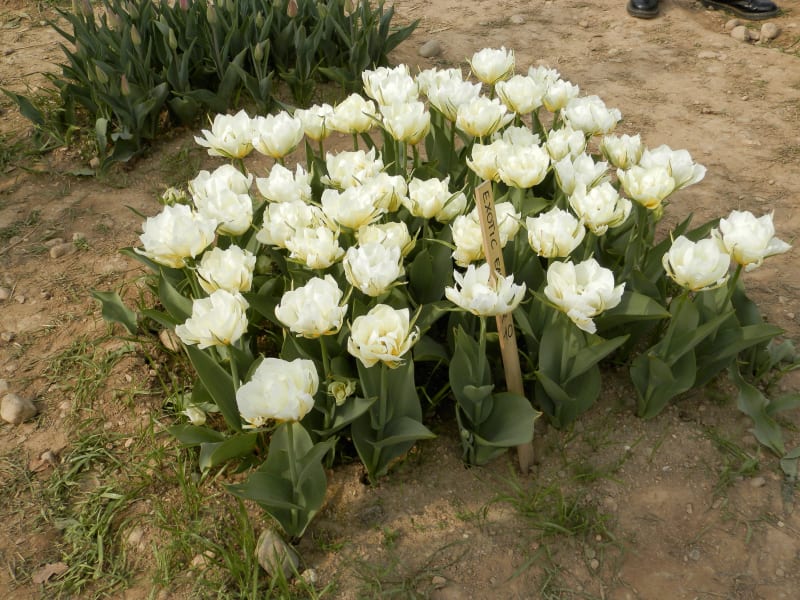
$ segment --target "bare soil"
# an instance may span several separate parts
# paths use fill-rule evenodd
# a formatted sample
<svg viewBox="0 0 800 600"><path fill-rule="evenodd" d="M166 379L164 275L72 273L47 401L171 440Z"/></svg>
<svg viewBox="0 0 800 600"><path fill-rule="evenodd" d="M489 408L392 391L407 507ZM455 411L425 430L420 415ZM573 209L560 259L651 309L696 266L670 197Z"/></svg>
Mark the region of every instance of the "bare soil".
<svg viewBox="0 0 800 600"><path fill-rule="evenodd" d="M602 402L569 431L548 430L539 441L538 465L531 476L518 476L509 456L484 468L467 469L462 465L457 437L448 424L437 424L438 439L418 446L405 463L377 486L367 487L356 464L337 468L331 475L328 502L298 547L305 566L315 569L321 586L334 582L333 598L605 598L619 600L794 599L800 595L800 515L794 510L797 492L785 482L777 458L759 448L725 383L686 396L652 421L633 417L634 395L623 379L610 372ZM700 221L743 208L759 214L774 211L779 237L793 242L800 223L800 0L782 0L778 39L762 43L735 41L724 28L731 15L705 9L693 0L662 0L661 17L648 21L628 17L623 0L395 0L398 22L421 21L415 33L391 58L418 68L460 65L480 48L505 46L515 49L519 71L543 63L624 113L619 133L641 133L646 144L685 148L709 170L704 182L679 193L669 210L674 220L694 211ZM80 361L64 362L78 342L104 357L123 348L123 342L110 336L88 289L124 289L132 296L140 270L116 251L137 241L142 214L155 214L159 192L214 164L192 141L192 131L176 131L132 166L98 178L79 176L90 160L78 147L9 163L0 179L0 286L13 292L0 306L0 375L14 392L34 399L41 414L22 426L0 425L0 473L16 490L0 509L0 598L49 598L52 594L30 577L62 557L62 533L46 518L35 490L63 464L48 465L37 459L48 449L58 457L68 450L77 423L96 416L116 440L109 450L136 449L153 421L163 430L173 419L162 410L158 373L135 351L116 362L89 405L74 405L75 386L91 375ZM24 93L46 84L40 73L62 60L57 38L44 21L55 16L48 5L27 0L5 0L0 8L0 86ZM767 316L795 340L800 332L800 255L795 249L746 276L746 285ZM111 597L192 598L186 579L154 588L155 552L164 538L143 500L137 511L145 538L135 553L136 577L127 592L115 591ZM8 100L0 97L0 134L6 143L29 128ZM53 259L49 249L55 239L78 240L75 252ZM440 41L444 53L432 60L419 57L417 49L430 38ZM786 415L787 448L799 446L798 414ZM783 390L798 390L796 372L782 381Z"/></svg>

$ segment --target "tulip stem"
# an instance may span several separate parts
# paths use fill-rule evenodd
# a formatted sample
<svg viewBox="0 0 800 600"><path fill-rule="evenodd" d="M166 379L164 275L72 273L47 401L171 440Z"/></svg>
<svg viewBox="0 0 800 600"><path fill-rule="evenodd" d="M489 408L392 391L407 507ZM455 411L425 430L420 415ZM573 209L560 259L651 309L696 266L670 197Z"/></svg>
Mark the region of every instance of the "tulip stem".
<svg viewBox="0 0 800 600"><path fill-rule="evenodd" d="M321 351L321 356L323 368L323 381L327 383L327 382L330 377L330 359L324 340L324 336L320 336L319 339ZM327 431L331 424L335 405L336 405L335 400L332 404L330 397L326 392L326 409L324 415L324 429Z"/></svg>
<svg viewBox="0 0 800 600"><path fill-rule="evenodd" d="M387 405L388 383L387 372L388 368L385 363L380 363L380 389L378 401L378 410L379 426L376 441L382 441L384 436L384 432L387 419ZM373 474L377 472L380 458L381 448L376 446L373 451L371 470Z"/></svg>
<svg viewBox="0 0 800 600"><path fill-rule="evenodd" d="M723 310L728 304L732 299L732 297L738 283L742 269L743 268L741 264L737 264L736 270L735 270L733 275L730 279L728 284L728 288L725 300L723 304Z"/></svg>
<svg viewBox="0 0 800 600"><path fill-rule="evenodd" d="M297 466L295 457L294 438L293 432L294 422L287 422L285 425L287 429L287 450L290 474L292 486L292 503L296 503L298 478L297 473ZM291 508L291 515L293 530L297 530L298 520L298 512L296 508Z"/></svg>

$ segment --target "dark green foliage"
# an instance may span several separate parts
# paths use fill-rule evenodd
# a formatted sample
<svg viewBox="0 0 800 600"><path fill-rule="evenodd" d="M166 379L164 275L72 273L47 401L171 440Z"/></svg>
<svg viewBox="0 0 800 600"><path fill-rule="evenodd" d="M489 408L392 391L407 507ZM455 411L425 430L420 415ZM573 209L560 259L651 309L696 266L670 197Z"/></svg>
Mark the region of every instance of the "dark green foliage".
<svg viewBox="0 0 800 600"><path fill-rule="evenodd" d="M373 9L368 0L357 0L353 12L345 12L350 0L215 0L104 0L98 18L87 0L78 0L71 11L59 11L71 27L52 25L66 41L62 46L66 59L60 74L50 76L63 104L57 121L47 119L45 113L28 98L6 92L37 128L62 129L78 124L93 132L101 164L127 160L141 152L165 127L176 123L189 124L206 112L221 113L242 102L253 102L261 112L270 110L276 79L287 83L297 105L309 105L319 81L335 81L347 92L360 90L362 70L388 65L387 54L410 35L417 23L392 29L393 8L385 9L382 1Z"/></svg>

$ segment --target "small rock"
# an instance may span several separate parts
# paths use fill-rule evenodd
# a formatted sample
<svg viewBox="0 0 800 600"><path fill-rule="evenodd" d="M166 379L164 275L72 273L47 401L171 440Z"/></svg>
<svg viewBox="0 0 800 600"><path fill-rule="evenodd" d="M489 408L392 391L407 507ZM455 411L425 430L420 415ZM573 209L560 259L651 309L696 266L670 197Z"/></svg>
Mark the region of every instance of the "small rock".
<svg viewBox="0 0 800 600"><path fill-rule="evenodd" d="M585 20L581 20L579 23L579 25L580 27L585 29L589 27L589 22Z"/></svg>
<svg viewBox="0 0 800 600"><path fill-rule="evenodd" d="M259 538L256 550L256 556L260 565L269 576L274 577L280 570L288 581L292 576L296 572L299 565L299 559L297 553L272 530L268 529L263 532Z"/></svg>
<svg viewBox="0 0 800 600"><path fill-rule="evenodd" d="M749 29L748 32L749 37L750 35L750 40L755 41L759 41L761 37L760 32L760 31Z"/></svg>
<svg viewBox="0 0 800 600"><path fill-rule="evenodd" d="M424 43L420 48L418 52L419 55L425 58L431 58L436 57L442 54L443 50L441 43L437 40L433 39Z"/></svg>
<svg viewBox="0 0 800 600"><path fill-rule="evenodd" d="M785 575L785 571L783 569L779 568L777 570L776 568L775 575L778 577L782 577Z"/></svg>
<svg viewBox="0 0 800 600"><path fill-rule="evenodd" d="M8 288L2 287L0 287L0 301L2 301L6 300L11 296L11 292Z"/></svg>
<svg viewBox="0 0 800 600"><path fill-rule="evenodd" d="M127 545L134 548L138 547L143 539L144 531L142 527L137 526L132 529L129 533L126 539Z"/></svg>
<svg viewBox="0 0 800 600"><path fill-rule="evenodd" d="M723 502L723 498L717 498L712 504L712 508L714 509L718 509L722 506Z"/></svg>
<svg viewBox="0 0 800 600"><path fill-rule="evenodd" d="M719 55L715 52L707 50L703 50L705 51L701 51L698 55L698 58L702 60L714 59L718 58Z"/></svg>
<svg viewBox="0 0 800 600"><path fill-rule="evenodd" d="M52 294L48 291L42 291L44 292L40 292L39 297L44 300L48 300L52 298Z"/></svg>
<svg viewBox="0 0 800 600"><path fill-rule="evenodd" d="M164 329L159 334L159 338L164 347L168 350L174 352L180 351L181 347L180 339L174 331L170 329Z"/></svg>
<svg viewBox="0 0 800 600"><path fill-rule="evenodd" d="M72 241L75 242L86 239L84 234L79 232L74 232L72 236Z"/></svg>
<svg viewBox="0 0 800 600"><path fill-rule="evenodd" d="M201 554L198 554L194 556L191 562L191 567L196 568L202 569L207 568L215 557L215 555L211 550L207 550Z"/></svg>
<svg viewBox="0 0 800 600"><path fill-rule="evenodd" d="M9 343L13 341L16 337L16 333L11 331L5 331L1 333L0 334L0 341L4 342L5 343Z"/></svg>
<svg viewBox="0 0 800 600"><path fill-rule="evenodd" d="M780 33L780 29L778 25L770 22L762 25L760 32L760 39L763 41L768 41L774 39L778 37Z"/></svg>
<svg viewBox="0 0 800 600"><path fill-rule="evenodd" d="M765 486L766 482L765 478L761 476L753 477L750 481L750 485L755 488L759 488Z"/></svg>
<svg viewBox="0 0 800 600"><path fill-rule="evenodd" d="M93 157L89 162L89 164L90 168L95 169L99 168L101 164L101 160L97 157Z"/></svg>
<svg viewBox="0 0 800 600"><path fill-rule="evenodd" d="M13 393L9 393L5 395L0 403L0 418L9 423L17 425L22 423L34 417L38 411L34 404L29 399L24 399Z"/></svg>
<svg viewBox="0 0 800 600"><path fill-rule="evenodd" d="M364 508L359 517L359 519L364 525L371 526L376 524L382 520L384 516L384 510L382 506L378 504Z"/></svg>
<svg viewBox="0 0 800 600"><path fill-rule="evenodd" d="M701 554L699 550L699 549L694 548L696 549L691 550L688 555L690 559L694 561L698 561L700 558Z"/></svg>
<svg viewBox="0 0 800 600"><path fill-rule="evenodd" d="M733 18L727 21L724 27L726 31L730 32L731 31L736 27L741 26L742 22L738 19Z"/></svg>
<svg viewBox="0 0 800 600"><path fill-rule="evenodd" d="M740 25L733 28L730 32L731 37L737 41L746 42L750 40L750 32L746 26Z"/></svg>
<svg viewBox="0 0 800 600"><path fill-rule="evenodd" d="M17 295L15 298L18 304L23 304L25 303L27 299L25 296L21 295Z"/></svg>
<svg viewBox="0 0 800 600"><path fill-rule="evenodd" d="M690 503L686 505L686 510L687 514L692 515L693 513L693 505Z"/></svg>
<svg viewBox="0 0 800 600"><path fill-rule="evenodd" d="M4 379L0 379L0 396L7 393L9 389L8 382Z"/></svg>
<svg viewBox="0 0 800 600"><path fill-rule="evenodd" d="M524 16L523 16L519 14L515 14L510 17L509 22L512 24L517 25L521 25L525 23L526 22Z"/></svg>
<svg viewBox="0 0 800 600"><path fill-rule="evenodd" d="M52 248L53 247L64 243L64 239L60 237L56 237L45 241L43 245L48 248Z"/></svg>
<svg viewBox="0 0 800 600"><path fill-rule="evenodd" d="M596 570L598 569L600 564L598 560L597 559L594 559L590 560L589 565L592 570Z"/></svg>
<svg viewBox="0 0 800 600"><path fill-rule="evenodd" d="M300 575L300 579L308 586L314 586L318 581L318 575L314 569L309 568L304 570Z"/></svg>
<svg viewBox="0 0 800 600"><path fill-rule="evenodd" d="M445 587L448 581L443 577L437 575L432 578L431 582L434 589L441 589Z"/></svg>
<svg viewBox="0 0 800 600"><path fill-rule="evenodd" d="M50 258L56 259L74 253L76 250L76 246L72 243L62 243L52 247L50 250Z"/></svg>

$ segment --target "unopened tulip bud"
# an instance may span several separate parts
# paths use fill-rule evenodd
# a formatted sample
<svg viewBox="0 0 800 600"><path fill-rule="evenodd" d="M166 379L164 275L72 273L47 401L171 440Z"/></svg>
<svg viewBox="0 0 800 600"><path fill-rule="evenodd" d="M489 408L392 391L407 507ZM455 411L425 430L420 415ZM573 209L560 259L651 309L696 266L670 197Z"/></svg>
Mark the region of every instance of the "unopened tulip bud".
<svg viewBox="0 0 800 600"><path fill-rule="evenodd" d="M131 18L135 20L139 18L140 14L135 2L127 2L127 11L131 17Z"/></svg>
<svg viewBox="0 0 800 600"><path fill-rule="evenodd" d="M179 0L179 6L181 10L186 11L188 10L189 6L189 0Z"/></svg>
<svg viewBox="0 0 800 600"><path fill-rule="evenodd" d="M134 46L138 48L141 44L142 40L137 28L133 25L130 33L131 41Z"/></svg>
<svg viewBox="0 0 800 600"><path fill-rule="evenodd" d="M168 44L172 50L176 50L178 46L178 43L173 29L170 28L168 34Z"/></svg>
<svg viewBox="0 0 800 600"><path fill-rule="evenodd" d="M287 7L287 15L290 17L295 17L298 13L298 6L296 0L289 0Z"/></svg>
<svg viewBox="0 0 800 600"><path fill-rule="evenodd" d="M126 75L123 74L121 77L120 86L121 94L125 97L129 96L131 92L129 84Z"/></svg>
<svg viewBox="0 0 800 600"><path fill-rule="evenodd" d="M99 83L104 84L108 83L108 77L102 69L97 65L95 65L95 72L97 79Z"/></svg>
<svg viewBox="0 0 800 600"><path fill-rule="evenodd" d="M263 12L259 11L256 16L255 21L256 27L260 29L262 28L265 22L265 18Z"/></svg>
<svg viewBox="0 0 800 600"><path fill-rule="evenodd" d="M217 23L218 19L215 6L213 4L209 4L207 8L207 20L209 24L214 25Z"/></svg>
<svg viewBox="0 0 800 600"><path fill-rule="evenodd" d="M260 64L264 57L264 48L263 43L264 42L256 44L253 53L253 57L256 63Z"/></svg>

